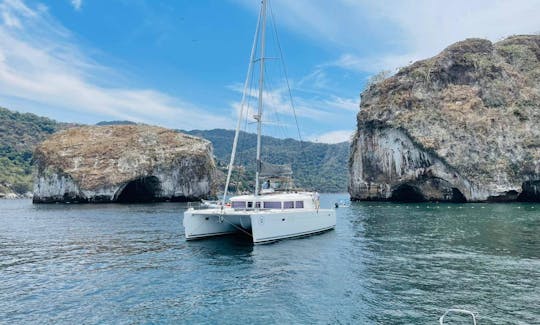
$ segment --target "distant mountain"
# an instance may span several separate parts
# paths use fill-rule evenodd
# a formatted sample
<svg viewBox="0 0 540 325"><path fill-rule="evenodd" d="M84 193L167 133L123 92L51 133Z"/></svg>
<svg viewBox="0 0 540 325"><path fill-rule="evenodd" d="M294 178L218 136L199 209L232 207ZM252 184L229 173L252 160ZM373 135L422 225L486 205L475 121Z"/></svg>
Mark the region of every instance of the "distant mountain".
<svg viewBox="0 0 540 325"><path fill-rule="evenodd" d="M297 186L322 192L334 192L347 191L347 165L349 157L349 142L330 144L299 141L292 139L280 139L267 136L262 136L262 159L267 162L278 164L292 163L295 182ZM224 170L228 164L234 136L234 130L215 129L213 130L204 130L182 131L189 134L205 138L213 143L214 153L219 165ZM242 132L239 139L235 165L241 165L245 167L245 175L239 175L243 182L253 178L255 167L256 145L256 134ZM249 188L248 183L243 186Z"/></svg>
<svg viewBox="0 0 540 325"><path fill-rule="evenodd" d="M32 190L32 154L36 145L45 139L51 134L59 130L76 125L74 124L60 123L50 119L29 113L19 113L0 107L0 193L12 193L23 194Z"/></svg>
<svg viewBox="0 0 540 325"><path fill-rule="evenodd" d="M117 125L136 125L137 123L131 121L125 120L115 120L111 121L101 121L95 124L98 126L102 126Z"/></svg>
<svg viewBox="0 0 540 325"><path fill-rule="evenodd" d="M295 181L297 186L324 192L347 191L347 166L349 147L349 143L330 144L303 142L291 139L279 139L266 136L262 136L263 147L262 156L265 161L276 164L291 163L293 169ZM32 157L35 146L54 132L78 125L69 123L62 123L30 113L20 113L0 107L0 197L8 193L24 194L32 190ZM245 166L239 171L235 171L233 180L244 189L251 189L255 167L256 135L242 132L238 146L236 165ZM212 142L218 166L222 171L226 171L235 131L221 129L207 130L181 131L185 133L205 138ZM97 124L104 125L136 124L129 121L105 121ZM220 180L224 183L223 173Z"/></svg>

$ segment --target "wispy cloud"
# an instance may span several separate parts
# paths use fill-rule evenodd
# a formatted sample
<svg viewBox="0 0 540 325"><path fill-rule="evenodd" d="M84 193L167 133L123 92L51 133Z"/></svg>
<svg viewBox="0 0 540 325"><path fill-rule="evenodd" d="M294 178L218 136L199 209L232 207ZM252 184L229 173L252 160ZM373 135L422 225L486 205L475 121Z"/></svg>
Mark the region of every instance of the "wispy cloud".
<svg viewBox="0 0 540 325"><path fill-rule="evenodd" d="M352 134L351 130L326 133L322 135L318 133L314 134L315 129L331 130L337 122L342 128L350 123L358 111L359 98L345 98L326 93L323 98L318 94L314 96L315 91L307 91L307 95L294 97L294 111L293 111L287 87L270 90L264 92L263 123L266 127L266 131L273 136L298 138L294 115L296 113L297 118L301 132L301 137L306 140L330 143L349 141L348 137ZM254 117L257 113L257 90L251 90L248 95L247 108L244 115L249 125L255 122ZM240 109L240 102L231 102L231 106L238 116ZM242 90L241 85L237 84L228 88L241 94Z"/></svg>
<svg viewBox="0 0 540 325"><path fill-rule="evenodd" d="M321 134L309 136L308 140L315 142L327 143L332 144L351 141L354 132L351 130L336 130L338 131L333 131Z"/></svg>
<svg viewBox="0 0 540 325"><path fill-rule="evenodd" d="M422 55L417 53L409 53L402 55L394 55L392 54L382 55L378 57L360 57L350 53L346 53L333 62L329 62L323 65L329 67L338 67L346 70L350 70L358 72L379 72L384 70L388 70L392 72L399 68L426 57L422 57Z"/></svg>
<svg viewBox="0 0 540 325"><path fill-rule="evenodd" d="M332 109L343 110L353 112L358 112L359 108L359 98L344 98L336 96L331 96L323 101L324 105L330 109Z"/></svg>
<svg viewBox="0 0 540 325"><path fill-rule="evenodd" d="M80 10L82 6L83 2L83 0L70 0L71 4L74 8L76 10Z"/></svg>
<svg viewBox="0 0 540 325"><path fill-rule="evenodd" d="M540 0L518 0L514 1L498 0L457 0L453 1L409 0L400 1L386 0L377 1L359 0L314 1L310 0L273 0L273 6L279 13L279 18L289 29L325 46L332 46L341 52L332 64L343 68L357 71L376 72L384 69L391 70L401 66L407 65L410 61L433 56L451 43L471 37L478 37L496 40L513 34L534 33L540 31ZM249 7L254 7L257 3L249 0L235 0Z"/></svg>
<svg viewBox="0 0 540 325"><path fill-rule="evenodd" d="M359 98L345 98L326 93L325 98L308 96L298 96L294 98L292 102L287 88L283 87L263 92L264 102L264 114L274 116L277 114L291 117L295 115L303 119L308 119L321 122L327 121L340 112L358 112ZM257 90L251 90L248 95L248 107L247 116L252 122L257 109L257 98L258 94ZM241 85L234 85L228 88L241 94L242 90ZM240 102L233 102L231 105L238 114L240 107Z"/></svg>
<svg viewBox="0 0 540 325"><path fill-rule="evenodd" d="M329 116L330 113L320 107L303 98L296 98L291 105L290 97L287 88L275 88L277 89L267 90L263 92L264 103L263 108L266 115L272 115L277 114L291 116L295 115L302 117L315 120L323 120ZM258 90L254 89L251 89L248 94L247 103L247 117L253 121L252 117L256 114L257 104ZM228 87L232 90L240 94L243 90L239 84ZM234 102L230 104L238 112L240 108L240 102Z"/></svg>
<svg viewBox="0 0 540 325"><path fill-rule="evenodd" d="M98 115L113 119L126 119L139 122L158 124L170 127L190 129L197 128L232 127L233 123L229 117L217 116L183 99L151 89L125 88L122 84L122 73L98 63L84 53L86 49L80 48L71 32L65 28L49 15L45 6L30 7L20 0L5 0L0 3L0 45L0 100L5 101L14 98L31 106L35 111L44 106L77 113Z"/></svg>

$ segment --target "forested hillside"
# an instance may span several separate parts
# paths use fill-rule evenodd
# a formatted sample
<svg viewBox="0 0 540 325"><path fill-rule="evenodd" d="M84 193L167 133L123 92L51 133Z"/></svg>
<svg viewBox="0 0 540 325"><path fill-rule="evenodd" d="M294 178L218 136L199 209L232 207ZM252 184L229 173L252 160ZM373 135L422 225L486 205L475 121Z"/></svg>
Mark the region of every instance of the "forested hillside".
<svg viewBox="0 0 540 325"><path fill-rule="evenodd" d="M60 123L47 118L28 113L19 113L0 107L0 193L13 193L23 194L31 190L32 186L32 153L36 145L48 136L56 131L70 126L70 124Z"/></svg>
<svg viewBox="0 0 540 325"><path fill-rule="evenodd" d="M347 164L349 152L349 143L330 144L307 142L302 142L292 139L281 139L262 136L262 159L267 162L278 164L291 163L293 169L296 186L326 192L347 191ZM214 153L219 164L224 170L230 160L230 153L234 136L234 130L216 129L212 130L181 131L208 139L213 143ZM235 174L245 182L252 179L255 168L256 144L256 134L242 132L239 141L235 165L245 165L245 173ZM249 188L249 184L243 184L245 188Z"/></svg>
<svg viewBox="0 0 540 325"><path fill-rule="evenodd" d="M263 145L262 154L263 160L270 163L278 164L291 163L293 169L296 186L325 192L347 191L347 166L349 147L349 143L331 144L304 142L291 139L281 139L263 136L262 141ZM10 193L24 194L32 190L32 154L35 146L56 131L70 127L77 124L60 123L50 119L29 113L20 113L0 107L0 196ZM253 185L256 145L256 134L242 133L239 141L236 164L244 167L234 173L235 181L245 190L250 190ZM233 130L215 129L207 130L181 131L186 133L205 138L212 142L217 163L221 170L225 171L229 160L234 134ZM125 124L135 124L128 121L99 122L98 125Z"/></svg>

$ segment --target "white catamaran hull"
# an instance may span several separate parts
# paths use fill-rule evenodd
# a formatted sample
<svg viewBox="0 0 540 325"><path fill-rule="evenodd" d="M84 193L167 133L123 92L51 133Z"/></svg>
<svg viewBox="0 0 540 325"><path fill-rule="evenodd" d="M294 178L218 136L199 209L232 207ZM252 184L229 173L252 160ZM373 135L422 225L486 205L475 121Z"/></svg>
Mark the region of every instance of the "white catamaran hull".
<svg viewBox="0 0 540 325"><path fill-rule="evenodd" d="M273 210L267 211L263 210L257 211L236 211L229 209L222 212L218 209L212 210L198 210L190 209L184 213L184 218L183 223L187 240L203 238L213 236L229 234L241 232L247 233L252 236L254 243L261 243L270 242L282 239L304 236L321 232L335 228L336 222L335 211L331 209L327 209L296 211L286 210L279 211Z"/></svg>
<svg viewBox="0 0 540 325"><path fill-rule="evenodd" d="M185 212L183 222L187 240L240 232L251 235L254 243L263 243L282 239L308 235L332 229L336 226L335 210L320 209L319 193L315 192L308 192L295 188L292 179L292 166L272 164L261 160L261 147L265 62L267 58L265 53L266 29L267 22L266 18L267 0L261 0L261 9L253 44L240 107L239 117L237 123L222 201L214 203L205 202L205 208L199 210L191 208ZM259 73L257 114L252 117L257 121L257 137L256 164L253 194L234 196L227 200L228 192L234 165L240 130L244 116L249 110L250 91L249 87L255 62L259 62ZM255 60L255 55L258 50L259 58Z"/></svg>

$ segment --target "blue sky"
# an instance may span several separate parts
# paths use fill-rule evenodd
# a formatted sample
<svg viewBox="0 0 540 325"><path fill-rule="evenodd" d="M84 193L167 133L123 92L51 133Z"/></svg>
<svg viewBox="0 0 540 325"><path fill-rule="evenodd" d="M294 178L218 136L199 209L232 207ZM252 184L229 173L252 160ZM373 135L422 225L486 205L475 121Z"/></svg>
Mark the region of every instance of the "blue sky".
<svg viewBox="0 0 540 325"><path fill-rule="evenodd" d="M234 128L258 12L259 0L168 0L0 0L0 106L47 116L58 120L85 123L124 119L182 129ZM481 37L495 41L509 35L540 32L540 0L507 1L489 0L424 1L302 0L272 0L271 5L276 21L303 138L324 142L346 141L354 129L359 103L359 94L370 76L382 70L393 71L415 60L433 56L453 42L469 37ZM285 111L288 95L278 77L268 79L273 87L267 88L270 135L294 136L296 131L290 111ZM289 128L281 133L270 130L270 124L278 119Z"/></svg>

